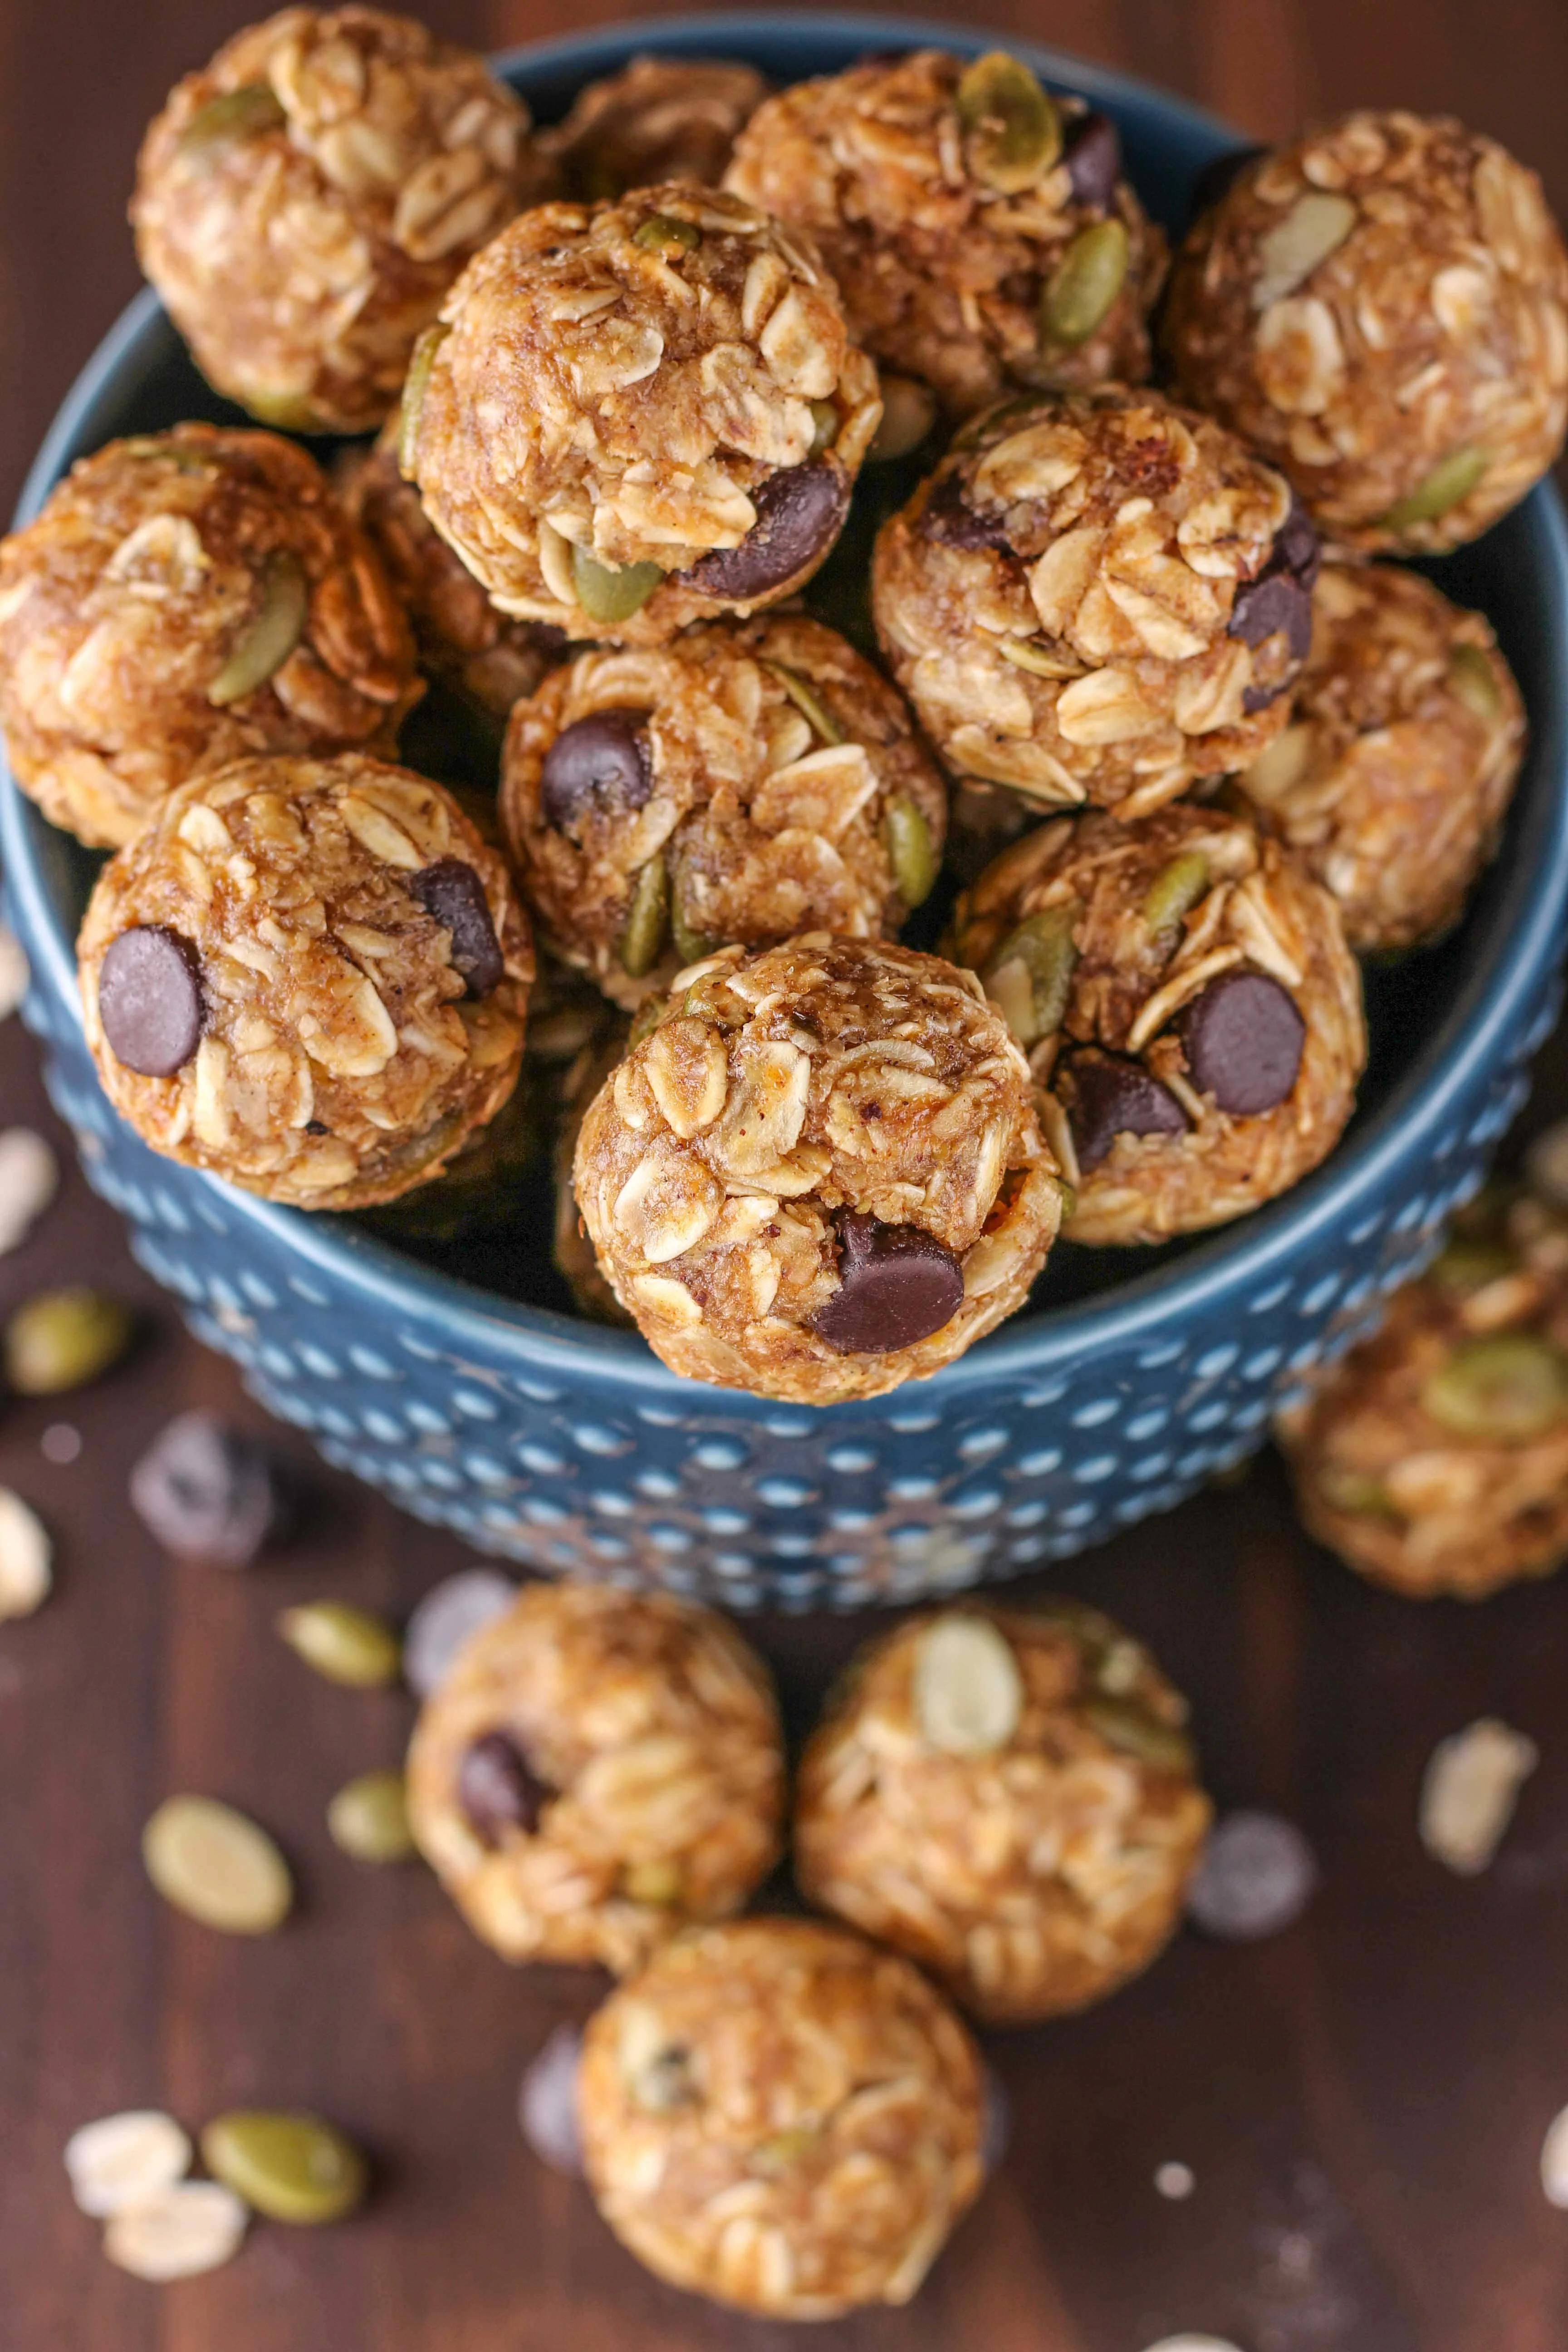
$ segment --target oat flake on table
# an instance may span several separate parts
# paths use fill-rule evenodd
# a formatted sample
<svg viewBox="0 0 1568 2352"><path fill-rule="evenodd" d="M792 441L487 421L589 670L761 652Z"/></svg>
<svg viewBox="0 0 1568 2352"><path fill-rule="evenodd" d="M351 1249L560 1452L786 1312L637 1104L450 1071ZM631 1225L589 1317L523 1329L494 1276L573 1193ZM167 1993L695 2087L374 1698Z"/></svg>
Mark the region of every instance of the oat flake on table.
<svg viewBox="0 0 1568 2352"><path fill-rule="evenodd" d="M47 1597L52 1585L52 1546L47 1530L32 1508L9 1488L0 1487L0 1620L33 1614Z"/></svg>
<svg viewBox="0 0 1568 2352"><path fill-rule="evenodd" d="M44 1138L31 1129L18 1127L0 1131L0 1255L17 1247L55 1197L59 1182L57 1156Z"/></svg>
<svg viewBox="0 0 1568 2352"><path fill-rule="evenodd" d="M1422 1782L1418 1810L1419 1835L1428 1853L1459 1875L1476 1875L1489 1867L1511 1822L1521 1788L1540 1760L1535 1742L1497 1718L1484 1717L1439 1743L1428 1762Z"/></svg>

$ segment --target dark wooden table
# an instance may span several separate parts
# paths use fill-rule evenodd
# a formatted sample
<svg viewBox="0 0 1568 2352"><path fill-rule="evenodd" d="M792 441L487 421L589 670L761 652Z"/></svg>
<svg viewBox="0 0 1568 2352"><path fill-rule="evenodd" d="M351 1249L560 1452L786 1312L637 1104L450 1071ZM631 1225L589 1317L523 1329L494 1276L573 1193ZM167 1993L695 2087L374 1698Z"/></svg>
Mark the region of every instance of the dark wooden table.
<svg viewBox="0 0 1568 2352"><path fill-rule="evenodd" d="M0 2345L15 2352L780 2352L795 2332L746 2324L658 2286L608 2239L582 2189L536 2162L513 2120L518 2075L555 2022L584 2014L599 1987L568 1971L510 1972L470 1938L423 1872L355 1869L326 1840L324 1801L352 1772L398 1758L410 1712L399 1696L345 1695L309 1677L270 1631L279 1606L327 1591L398 1611L463 1559L461 1548L325 1473L308 1538L245 1577L170 1566L126 1510L128 1465L171 1413L199 1400L244 1412L230 1370L187 1339L130 1263L117 1222L74 1175L34 1241L0 1263L0 1309L54 1279L89 1277L146 1302L148 1332L134 1362L96 1390L50 1405L0 1405L0 1478L33 1500L58 1537L59 1591L36 1620L0 1630ZM1562 2352L1568 2340L1568 2219L1544 2203L1535 2170L1542 2130L1568 2096L1568 1584L1519 1592L1479 1611L1405 1605L1365 1591L1305 1543L1268 1460L1245 1479L1072 1564L1063 1579L1147 1636L1194 1702L1207 1777L1220 1802L1273 1805L1302 1822L1324 1865L1321 1893L1292 1932L1247 1950L1184 1937L1144 1981L1082 2020L994 2042L1014 2117L1007 2161L912 2309L816 2330L827 2352L1131 2352L1176 2329L1212 2330L1252 2352ZM123 209L139 129L174 75L205 56L246 12L211 0L0 0L0 490L6 504L65 386L136 282ZM1568 212L1568 7L1536 0L988 0L990 18L1194 94L1263 138L1354 100L1454 108L1536 163ZM318 2105L363 2136L379 2158L379 2194L361 2220L320 2235L259 2226L238 2262L205 2280L157 2291L110 2270L67 2194L59 2151L77 2123L130 2104L165 2104L192 2126L234 2102ZM211 1936L156 1901L136 1858L141 1823L175 1789L225 1795L268 1823L296 1862L304 1901L287 1933L257 1946ZM1434 1742L1485 1711L1531 1732L1543 1753L1500 1861L1479 1882L1447 1877L1416 1843L1415 1789ZM620 13L613 0L427 0L442 31L489 47ZM860 1627L798 1621L759 1629L798 1721ZM22 1033L0 1031L0 1122L53 1126ZM1568 1105L1568 1058L1550 1051L1533 1116ZM1152 2174L1173 2158L1196 2174L1189 2200L1162 2200ZM79 1458L53 1465L39 1441L62 1422L80 1433Z"/></svg>

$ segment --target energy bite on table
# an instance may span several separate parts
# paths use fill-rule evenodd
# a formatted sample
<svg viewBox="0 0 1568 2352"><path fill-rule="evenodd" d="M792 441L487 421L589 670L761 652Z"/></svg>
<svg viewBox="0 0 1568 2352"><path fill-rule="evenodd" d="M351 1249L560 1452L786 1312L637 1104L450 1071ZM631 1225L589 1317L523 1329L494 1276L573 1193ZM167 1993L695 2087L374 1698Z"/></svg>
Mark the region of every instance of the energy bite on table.
<svg viewBox="0 0 1568 2352"><path fill-rule="evenodd" d="M1215 205L1196 222L1175 262L1161 332L1177 388L1284 467L1327 538L1355 551L1442 551L1477 536L1522 496L1559 455L1568 418L1568 257L1537 179L1494 142L1448 119L1364 110L1347 115L1245 165Z"/></svg>
<svg viewBox="0 0 1568 2352"><path fill-rule="evenodd" d="M828 2318L860 2305L908 2303L982 2184L983 2077L979 2055L959 2019L911 1965L839 1929L804 1920L752 1919L682 1937L614 1994L586 2025L577 2090L578 2122L589 2183L608 2225L637 2257L670 2284L759 2315L795 2320Z"/></svg>
<svg viewBox="0 0 1568 2352"><path fill-rule="evenodd" d="M1394 1294L1380 1328L1325 1374L1310 1401L1282 1414L1277 1431L1293 1474L1299 1507L1310 1531L1359 1573L1411 1597L1482 1598L1513 1581L1552 1572L1568 1557L1568 1223L1536 1199L1522 1197L1468 1212L1430 1270Z"/></svg>
<svg viewBox="0 0 1568 2352"><path fill-rule="evenodd" d="M1262 824L1289 845L1339 902L1350 945L1358 951L1406 947L1435 937L1457 919L1474 880L1491 855L1523 754L1524 719L1518 690L1485 616L1456 607L1422 576L1389 566L1335 566L1322 570L1313 593L1313 646L1296 693L1291 724L1239 780Z"/></svg>
<svg viewBox="0 0 1568 2352"><path fill-rule="evenodd" d="M879 361L931 386L948 414L963 417L994 399L1010 383L1085 385L1110 377L1136 382L1149 373L1147 315L1164 274L1165 245L1123 176L1116 128L1079 99L1047 92L1026 64L999 51L971 61L931 48L795 85L763 102L740 137L725 184L816 239L843 294L853 333Z"/></svg>
<svg viewBox="0 0 1568 2352"><path fill-rule="evenodd" d="M818 928L858 938L893 934L935 883L945 831L946 789L900 697L835 631L796 614L695 628L659 650L584 653L513 711L502 761L501 811L508 847L524 893L552 947L628 1008L721 943L763 944Z"/></svg>
<svg viewBox="0 0 1568 2352"><path fill-rule="evenodd" d="M570 195L590 202L617 198L628 189L674 180L707 186L718 185L729 162L737 134L769 91L765 79L748 64L718 59L667 59L645 54L616 73L584 86L563 123L540 134L539 147L558 170Z"/></svg>
<svg viewBox="0 0 1568 2352"><path fill-rule="evenodd" d="M1109 814L1052 822L1014 845L957 902L953 955L974 970L1030 1059L1048 1133L1077 1198L1066 1233L1080 1243L1150 1243L1231 1220L1289 1188L1324 1158L1348 1121L1367 1051L1359 978L1334 902L1280 846L1226 811L1181 804L1130 827Z"/></svg>
<svg viewBox="0 0 1568 2352"><path fill-rule="evenodd" d="M32 523L0 544L0 711L12 772L49 817L91 847L127 843L178 782L249 754L392 751L400 721L420 693L412 640L381 566L361 532L342 516L318 466L301 448L272 434L194 425L112 443L75 466Z"/></svg>
<svg viewBox="0 0 1568 2352"><path fill-rule="evenodd" d="M210 382L265 421L296 430L355 432L377 427L396 403L414 345L465 262L523 205L545 193L548 175L531 148L527 109L475 53L440 41L416 21L363 6L325 11L293 6L234 37L205 68L179 83L145 136L131 213L141 261Z"/></svg>
<svg viewBox="0 0 1568 2352"><path fill-rule="evenodd" d="M986 2022L1021 2022L1078 2009L1101 1998L1149 1966L1174 1931L1211 1815L1185 1733L1186 1706L1143 1649L1099 1612L1060 1598L1026 1612L961 1609L910 1621L858 1655L802 1759L795 1830L796 1875L807 1898L916 1958Z"/></svg>
<svg viewBox="0 0 1568 2352"><path fill-rule="evenodd" d="M687 971L638 1016L631 1052L585 1115L574 1169L577 1201L606 1279L659 1358L684 1375L812 1405L880 1393L951 1361L1024 1302L1061 1220L1061 1181L1036 1119L1024 1058L973 977L930 955L814 933L766 950L726 950Z"/></svg>
<svg viewBox="0 0 1568 2352"><path fill-rule="evenodd" d="M87 1038L109 1099L152 1150L278 1201L312 1209L359 1209L389 1201L436 1176L509 1098L517 1081L534 957L528 925L503 867L440 785L377 761L349 754L334 760L247 760L178 788L98 879L77 946Z"/></svg>
<svg viewBox="0 0 1568 2352"><path fill-rule="evenodd" d="M521 215L468 266L414 360L405 394L401 461L436 526L506 612L558 625L570 636L642 645L662 644L690 621L768 605L808 581L839 534L856 473L881 415L874 366L850 341L838 297L818 257L799 239L738 198L674 182L597 207L547 204Z"/></svg>
<svg viewBox="0 0 1568 2352"><path fill-rule="evenodd" d="M779 1856L784 1769L776 1709L765 1667L725 1618L669 1597L564 1581L528 1585L509 1611L473 1634L422 1711L408 1755L409 1811L415 1838L476 1933L509 1959L599 1962L619 1972L637 1966L682 1927L738 1911Z"/></svg>
<svg viewBox="0 0 1568 2352"><path fill-rule="evenodd" d="M1212 421L1173 406L1158 394L1109 386L1086 395L1041 395L1007 404L964 429L953 449L878 538L871 587L877 630L889 662L941 755L957 772L1058 805L1092 803L1140 817L1203 779L1249 763L1285 727L1289 689L1308 652L1318 541L1281 477Z"/></svg>

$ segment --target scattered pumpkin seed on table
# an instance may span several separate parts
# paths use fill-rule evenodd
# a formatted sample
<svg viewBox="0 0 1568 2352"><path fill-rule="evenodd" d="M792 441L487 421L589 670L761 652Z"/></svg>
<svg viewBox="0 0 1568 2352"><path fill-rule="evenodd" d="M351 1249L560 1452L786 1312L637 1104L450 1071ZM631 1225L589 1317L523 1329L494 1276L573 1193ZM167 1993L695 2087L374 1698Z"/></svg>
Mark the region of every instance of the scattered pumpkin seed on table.
<svg viewBox="0 0 1568 2352"><path fill-rule="evenodd" d="M282 1854L266 1831L233 1808L215 1799L181 1795L165 1800L150 1819L142 1835L143 1862L155 1889L174 1907L219 1932L254 1936L268 1935L282 1925L293 1904L293 1883Z"/></svg>
<svg viewBox="0 0 1568 2352"><path fill-rule="evenodd" d="M130 1347L134 1328L132 1315L121 1302L85 1286L73 1286L41 1294L16 1308L5 1331L5 1370L12 1389L21 1395L40 1396L62 1393L91 1383L116 1364Z"/></svg>
<svg viewBox="0 0 1568 2352"><path fill-rule="evenodd" d="M200 2134L200 2154L212 2175L268 2219L301 2226L320 2226L343 2218L363 2202L368 2189L368 2165L361 2150L335 2126L310 2113L236 2109L216 2117Z"/></svg>
<svg viewBox="0 0 1568 2352"><path fill-rule="evenodd" d="M416 1851L408 1819L405 1777L400 1771L389 1769L366 1772L347 1782L332 1798L327 1811L328 1832L338 1849L354 1860L373 1864L392 1864L410 1859Z"/></svg>
<svg viewBox="0 0 1568 2352"><path fill-rule="evenodd" d="M397 1633L384 1620L365 1610L340 1601L325 1600L289 1608L276 1619L277 1631L296 1654L324 1678L349 1687L382 1687L397 1678L403 1648Z"/></svg>

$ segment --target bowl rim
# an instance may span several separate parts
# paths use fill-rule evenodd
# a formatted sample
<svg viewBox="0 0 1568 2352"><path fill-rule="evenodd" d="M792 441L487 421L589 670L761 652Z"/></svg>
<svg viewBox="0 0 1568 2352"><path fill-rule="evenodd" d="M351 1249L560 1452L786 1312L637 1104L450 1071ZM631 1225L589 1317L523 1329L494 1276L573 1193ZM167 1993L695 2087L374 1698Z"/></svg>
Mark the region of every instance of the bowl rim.
<svg viewBox="0 0 1568 2352"><path fill-rule="evenodd" d="M1461 1101L1473 1101L1513 1045L1559 949L1568 877L1568 528L1550 478L1515 510L1531 537L1540 604L1554 620L1547 709L1531 714L1533 793L1517 803L1513 866L1493 913L1487 944L1443 1024L1360 1131L1289 1193L1194 1244L1176 1263L1135 1275L1111 1290L1002 1328L918 1387L922 1401L1080 1368L1114 1350L1170 1342L1175 1327L1211 1318L1226 1299L1258 1294L1354 1214L1382 1208L1401 1165L1436 1150ZM609 1383L639 1395L745 1419L781 1414L779 1401L689 1381L666 1369L638 1335L496 1297L343 1223L274 1204L197 1169L169 1171L223 1202L218 1228L248 1227L274 1255L291 1258L421 1327L454 1359L474 1349L521 1381L530 1374ZM973 54L998 36L975 28L882 14L762 10L625 21L505 50L491 61L503 77L569 70L585 79L642 50L747 54L760 43L822 35L858 46L945 46ZM123 400L122 378L164 319L155 290L142 289L93 352L60 405L24 482L13 528L31 520L95 423L95 414ZM74 956L26 838L28 804L7 770L0 803L0 859L16 918L32 951L36 983L80 1027ZM1145 82L1029 41L1010 40L1010 47L1051 79L1095 99L1151 109L1216 146L1238 144L1238 134L1216 117ZM883 1396L812 1409L807 1427L829 1412L841 1420L887 1412Z"/></svg>

